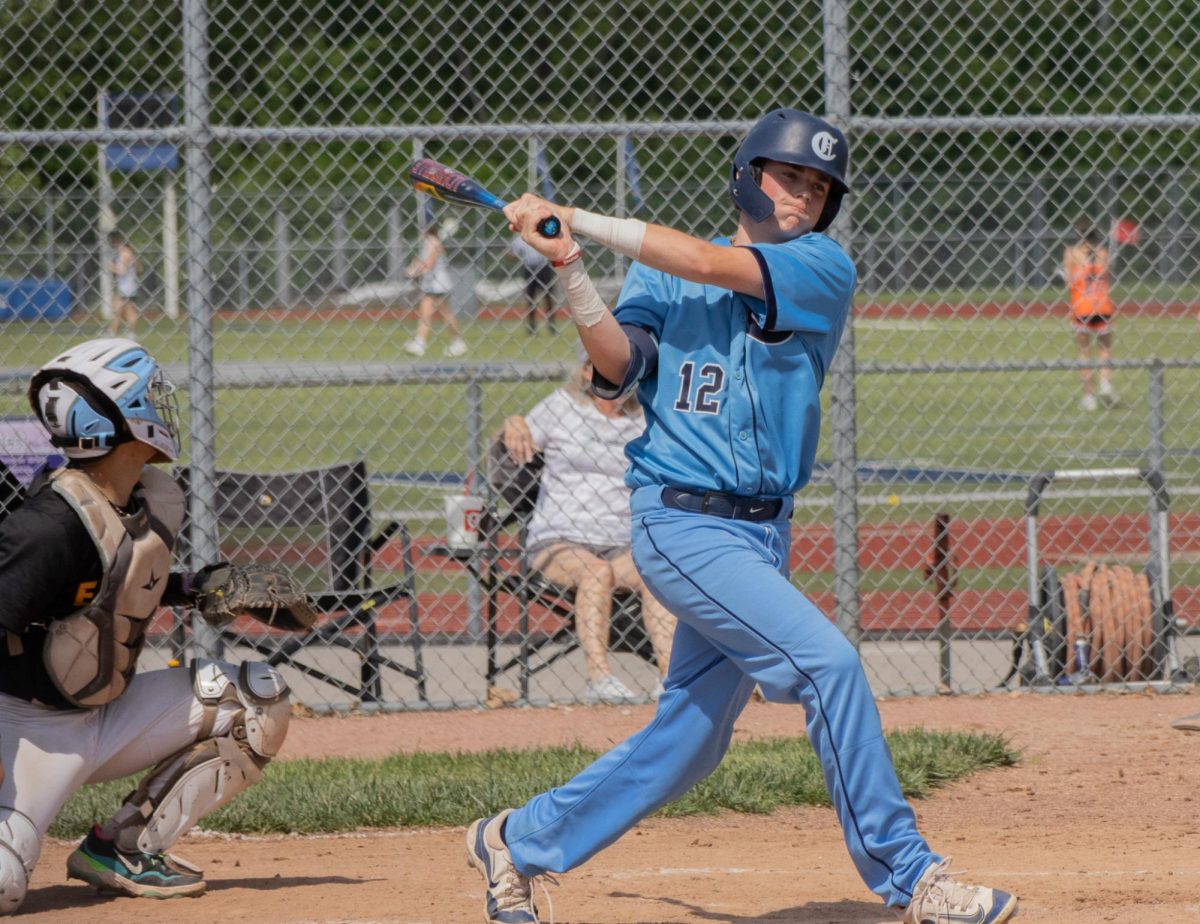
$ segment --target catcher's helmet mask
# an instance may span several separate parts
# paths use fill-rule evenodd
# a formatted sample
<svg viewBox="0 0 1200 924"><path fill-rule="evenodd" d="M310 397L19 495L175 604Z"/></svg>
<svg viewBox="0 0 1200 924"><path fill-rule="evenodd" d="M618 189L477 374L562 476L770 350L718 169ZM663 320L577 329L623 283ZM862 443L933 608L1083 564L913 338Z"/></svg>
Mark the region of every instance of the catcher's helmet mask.
<svg viewBox="0 0 1200 924"><path fill-rule="evenodd" d="M172 384L149 353L134 341L118 338L92 340L71 349L47 363L32 376L28 391L29 403L50 434L52 443L61 448L70 460L101 458L122 442L141 441L155 450L152 462L174 461L178 456L178 412Z"/></svg>
<svg viewBox="0 0 1200 924"><path fill-rule="evenodd" d="M770 111L752 127L735 154L731 167L730 194L734 205L756 222L763 222L774 213L774 203L760 188L763 161L774 161L815 169L830 177L831 187L824 208L812 230L821 232L832 223L848 190L846 179L849 163L848 143L844 134L835 126L811 114L787 108Z"/></svg>

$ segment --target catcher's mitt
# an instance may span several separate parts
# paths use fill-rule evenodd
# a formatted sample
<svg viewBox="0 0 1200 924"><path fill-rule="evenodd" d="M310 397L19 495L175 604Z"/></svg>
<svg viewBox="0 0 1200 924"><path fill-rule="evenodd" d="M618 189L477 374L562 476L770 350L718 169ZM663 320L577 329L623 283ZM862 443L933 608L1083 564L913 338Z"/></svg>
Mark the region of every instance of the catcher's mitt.
<svg viewBox="0 0 1200 924"><path fill-rule="evenodd" d="M195 578L195 606L206 621L217 626L224 625L240 616L249 616L271 627L291 631L305 631L313 625L318 615L311 599L298 585L290 573L278 565L257 563L245 565L223 563L202 569Z"/></svg>

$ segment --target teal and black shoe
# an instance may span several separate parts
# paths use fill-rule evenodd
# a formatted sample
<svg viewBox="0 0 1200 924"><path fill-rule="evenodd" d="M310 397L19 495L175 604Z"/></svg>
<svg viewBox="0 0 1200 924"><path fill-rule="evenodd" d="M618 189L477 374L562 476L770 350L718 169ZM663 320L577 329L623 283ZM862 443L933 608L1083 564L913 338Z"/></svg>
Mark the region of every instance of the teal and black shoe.
<svg viewBox="0 0 1200 924"><path fill-rule="evenodd" d="M89 883L106 892L113 892L134 897L156 898L160 899L200 895L207 888L201 871L177 858L165 854L125 853L118 850L114 841L100 837L99 826L94 826L77 849L68 858L67 867L68 877Z"/></svg>

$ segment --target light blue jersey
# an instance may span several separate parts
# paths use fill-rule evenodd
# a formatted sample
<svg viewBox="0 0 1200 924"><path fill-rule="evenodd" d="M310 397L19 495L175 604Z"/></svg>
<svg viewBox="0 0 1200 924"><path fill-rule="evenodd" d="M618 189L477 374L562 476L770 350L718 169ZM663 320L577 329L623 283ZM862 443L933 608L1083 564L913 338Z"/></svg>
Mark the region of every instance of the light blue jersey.
<svg viewBox="0 0 1200 924"><path fill-rule="evenodd" d="M635 488L653 484L754 495L788 496L809 480L818 442L820 421L819 392L846 323L856 279L855 267L839 245L824 235L809 234L783 244L753 246L763 272L767 298L762 300L716 287L692 283L634 263L625 283L615 314L618 321L650 330L658 344L657 368L645 370L638 394L647 416L646 433L627 448L631 465L626 481ZM724 237L714 243L730 246Z"/></svg>

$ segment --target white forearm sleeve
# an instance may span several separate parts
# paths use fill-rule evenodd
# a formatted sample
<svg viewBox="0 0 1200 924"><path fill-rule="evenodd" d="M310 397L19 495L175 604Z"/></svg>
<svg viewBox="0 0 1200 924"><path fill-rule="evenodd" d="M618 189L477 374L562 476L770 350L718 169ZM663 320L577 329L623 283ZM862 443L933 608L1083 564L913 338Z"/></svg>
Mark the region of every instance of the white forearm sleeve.
<svg viewBox="0 0 1200 924"><path fill-rule="evenodd" d="M570 224L572 232L586 237L634 260L639 260L643 241L646 233L646 223L637 219L623 219L603 216L576 208L573 213Z"/></svg>
<svg viewBox="0 0 1200 924"><path fill-rule="evenodd" d="M598 323L608 313L608 309L600 297L586 270L584 262L581 258L575 258L564 266L556 268L565 291L567 303L576 324L583 327L591 327Z"/></svg>

